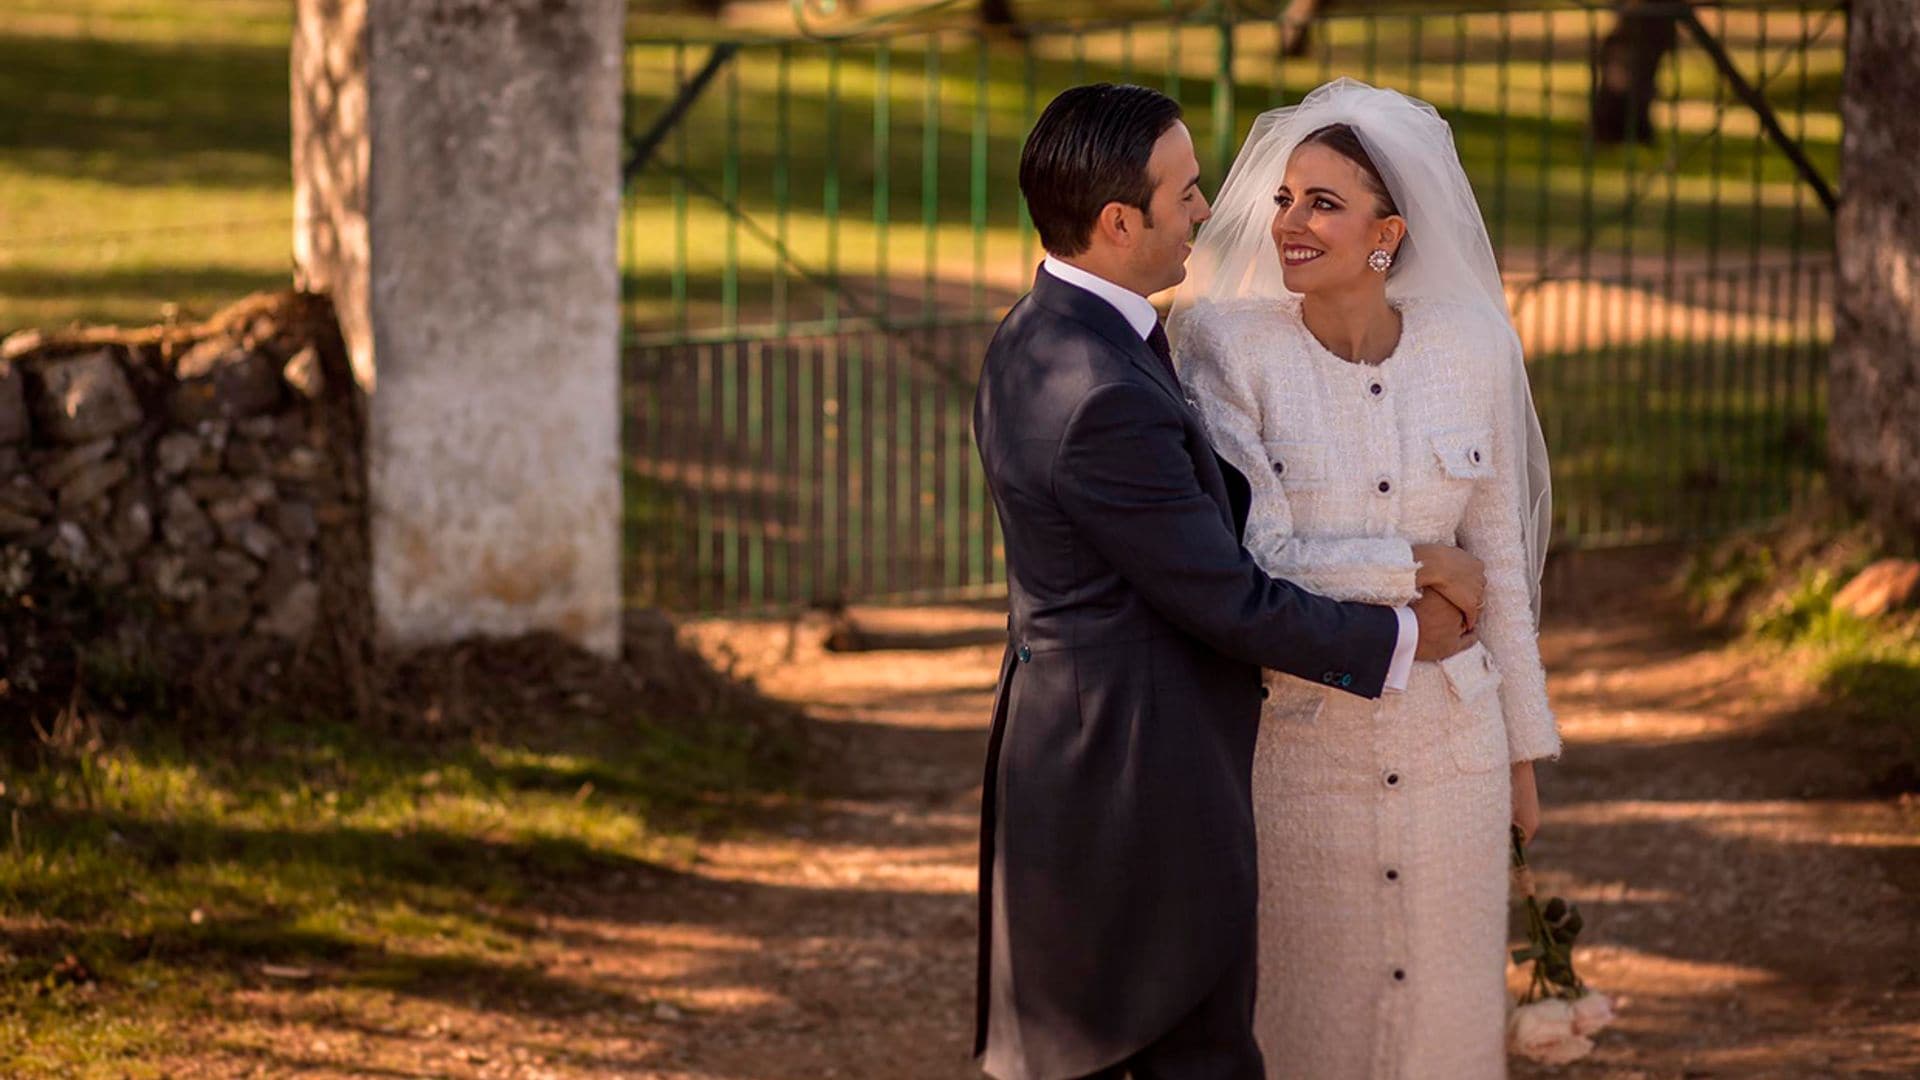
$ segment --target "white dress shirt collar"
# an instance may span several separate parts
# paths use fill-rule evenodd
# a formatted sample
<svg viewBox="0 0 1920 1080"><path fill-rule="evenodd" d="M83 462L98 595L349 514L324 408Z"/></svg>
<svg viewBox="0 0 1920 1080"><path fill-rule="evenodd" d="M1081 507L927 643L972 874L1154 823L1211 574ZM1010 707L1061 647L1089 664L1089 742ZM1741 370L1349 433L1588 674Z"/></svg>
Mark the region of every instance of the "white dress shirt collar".
<svg viewBox="0 0 1920 1080"><path fill-rule="evenodd" d="M1050 274L1062 281L1090 292L1106 301L1122 315L1144 342L1158 322L1158 313L1149 300L1143 296L1080 268L1049 255L1043 260L1043 268Z"/></svg>

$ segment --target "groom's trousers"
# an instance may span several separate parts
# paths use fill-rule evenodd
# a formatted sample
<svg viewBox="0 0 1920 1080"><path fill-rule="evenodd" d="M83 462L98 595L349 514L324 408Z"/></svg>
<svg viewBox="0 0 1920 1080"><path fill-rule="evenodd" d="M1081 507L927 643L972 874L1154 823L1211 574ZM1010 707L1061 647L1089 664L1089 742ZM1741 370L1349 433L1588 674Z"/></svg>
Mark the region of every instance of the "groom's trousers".
<svg viewBox="0 0 1920 1080"><path fill-rule="evenodd" d="M1250 955L1227 972L1219 984L1183 1021L1127 1060L1086 1078L1093 1080L1264 1080L1265 1072L1261 1052L1252 1034L1257 974L1257 961Z"/></svg>

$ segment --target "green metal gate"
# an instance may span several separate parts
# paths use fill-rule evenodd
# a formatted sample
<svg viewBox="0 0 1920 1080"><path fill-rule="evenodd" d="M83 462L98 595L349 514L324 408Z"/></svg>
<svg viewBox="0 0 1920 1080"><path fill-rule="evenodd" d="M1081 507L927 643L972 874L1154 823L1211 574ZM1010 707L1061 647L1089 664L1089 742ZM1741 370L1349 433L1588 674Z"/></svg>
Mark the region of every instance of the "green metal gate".
<svg viewBox="0 0 1920 1080"><path fill-rule="evenodd" d="M1216 185L1256 114L1344 74L1432 100L1451 121L1506 272L1555 469L1556 544L1574 547L1700 537L1778 519L1803 503L1821 480L1831 238L1825 179L1837 171L1844 5L1809 2L1707 8L1641 3L1632 17L1685 16L1680 44L1662 66L1647 131L1601 146L1588 128L1595 62L1617 16L1585 7L1344 13L1316 22L1305 55L1285 55L1283 24L1227 10L989 34L967 25L901 22L818 35L633 38L628 55L633 150L625 215L628 576L634 602L688 611L740 611L836 602L967 597L1003 587L997 527L967 429L974 374L995 322L1027 284L1039 254L1014 181L1020 143L1050 96L1073 83L1111 79L1158 85L1181 100Z"/></svg>

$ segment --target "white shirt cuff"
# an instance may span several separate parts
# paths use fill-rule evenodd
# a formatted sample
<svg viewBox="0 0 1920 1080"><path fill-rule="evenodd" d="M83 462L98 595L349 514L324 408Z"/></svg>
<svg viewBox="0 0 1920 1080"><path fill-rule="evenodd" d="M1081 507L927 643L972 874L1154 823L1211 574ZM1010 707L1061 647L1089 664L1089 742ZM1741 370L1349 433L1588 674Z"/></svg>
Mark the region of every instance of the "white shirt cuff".
<svg viewBox="0 0 1920 1080"><path fill-rule="evenodd" d="M1418 623L1410 607L1400 607L1395 609L1399 625L1398 640L1384 681L1384 692L1400 693L1406 690L1418 644Z"/></svg>

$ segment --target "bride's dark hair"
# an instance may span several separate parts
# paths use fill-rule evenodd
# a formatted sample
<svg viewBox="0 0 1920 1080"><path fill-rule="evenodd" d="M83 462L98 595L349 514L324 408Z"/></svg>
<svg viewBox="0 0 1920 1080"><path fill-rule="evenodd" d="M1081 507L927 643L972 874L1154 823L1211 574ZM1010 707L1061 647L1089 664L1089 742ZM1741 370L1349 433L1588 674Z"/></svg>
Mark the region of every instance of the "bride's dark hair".
<svg viewBox="0 0 1920 1080"><path fill-rule="evenodd" d="M1381 173L1352 127L1345 123L1333 123L1317 129L1301 139L1300 145L1321 145L1349 159L1361 168L1378 200L1384 216L1401 214Z"/></svg>

